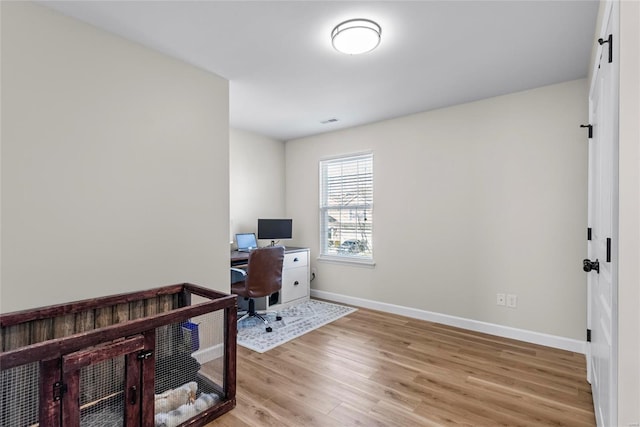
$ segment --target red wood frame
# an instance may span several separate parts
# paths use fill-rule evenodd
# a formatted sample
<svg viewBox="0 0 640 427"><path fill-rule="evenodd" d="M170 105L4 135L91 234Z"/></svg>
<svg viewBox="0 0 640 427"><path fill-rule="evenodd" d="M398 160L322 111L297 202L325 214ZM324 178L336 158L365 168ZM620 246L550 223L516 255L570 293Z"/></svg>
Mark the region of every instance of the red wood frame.
<svg viewBox="0 0 640 427"><path fill-rule="evenodd" d="M0 354L0 369L5 370L38 361L40 367L39 394L39 425L53 427L78 425L80 412L78 400L79 394L80 368L125 354L126 376L126 426L154 426L154 393L155 357L150 357L139 361L137 355L140 350L153 349L156 341L155 330L161 326L182 322L196 316L224 309L224 368L223 395L220 403L186 421L182 426L201 426L232 409L236 403L236 365L237 303L235 295L229 295L186 283L148 290L93 299L0 315L3 349L7 340L23 343L23 339L15 339L15 333L29 333L31 321L39 330L42 325L45 331L59 319L67 320L79 316L83 319L96 315L95 329L86 328L74 333L71 327L69 335L8 349ZM176 297L177 306L167 311L104 326L108 321L97 321L98 313L115 311L115 307L125 304L144 304L145 300L163 296L171 298ZM52 392L56 384L65 383L66 391L61 399L55 400ZM209 301L190 305L192 294L204 297ZM134 336L121 341L114 341Z"/></svg>

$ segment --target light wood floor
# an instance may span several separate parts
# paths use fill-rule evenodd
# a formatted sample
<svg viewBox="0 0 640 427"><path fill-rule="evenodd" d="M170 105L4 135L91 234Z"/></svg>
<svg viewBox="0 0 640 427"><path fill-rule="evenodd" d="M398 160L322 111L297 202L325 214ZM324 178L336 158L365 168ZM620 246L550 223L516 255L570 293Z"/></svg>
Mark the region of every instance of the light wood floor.
<svg viewBox="0 0 640 427"><path fill-rule="evenodd" d="M238 346L237 371L237 407L208 426L428 426L434 425L513 426L518 425L537 426L554 425L595 426L590 386L586 381L585 359L583 355L364 309L358 311L265 353L260 354Z"/></svg>

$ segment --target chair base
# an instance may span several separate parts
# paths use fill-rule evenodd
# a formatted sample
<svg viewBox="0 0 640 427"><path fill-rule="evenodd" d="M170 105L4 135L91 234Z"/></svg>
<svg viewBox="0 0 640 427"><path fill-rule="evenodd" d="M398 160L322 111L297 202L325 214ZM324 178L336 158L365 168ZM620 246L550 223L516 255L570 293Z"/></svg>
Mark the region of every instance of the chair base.
<svg viewBox="0 0 640 427"><path fill-rule="evenodd" d="M243 313L237 320L238 323L247 318L254 317L258 318L258 319L262 320L265 325L265 332L272 332L273 330L271 326L269 326L269 321L263 316L270 313L276 314L276 321L282 320L282 317L278 315L277 311L266 311L258 313L255 309L255 301L249 297L249 310L239 313Z"/></svg>

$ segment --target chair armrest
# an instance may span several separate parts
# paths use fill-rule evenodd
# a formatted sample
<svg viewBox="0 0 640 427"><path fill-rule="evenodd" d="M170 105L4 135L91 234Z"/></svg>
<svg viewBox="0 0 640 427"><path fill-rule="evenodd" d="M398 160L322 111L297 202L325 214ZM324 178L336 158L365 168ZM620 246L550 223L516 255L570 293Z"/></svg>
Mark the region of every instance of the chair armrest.
<svg viewBox="0 0 640 427"><path fill-rule="evenodd" d="M245 281L247 276L247 272L244 270L237 268L230 267L230 283L233 284L239 282Z"/></svg>

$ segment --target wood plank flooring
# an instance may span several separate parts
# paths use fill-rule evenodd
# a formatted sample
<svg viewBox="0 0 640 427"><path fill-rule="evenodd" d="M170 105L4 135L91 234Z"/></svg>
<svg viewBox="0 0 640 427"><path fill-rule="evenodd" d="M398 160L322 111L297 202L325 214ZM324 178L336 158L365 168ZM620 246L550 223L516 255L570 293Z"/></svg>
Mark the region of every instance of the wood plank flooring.
<svg viewBox="0 0 640 427"><path fill-rule="evenodd" d="M365 309L360 310L263 354L238 346L237 373L237 407L207 426L426 426L449 425L487 426L595 426L590 386L586 380L586 363L583 355Z"/></svg>

